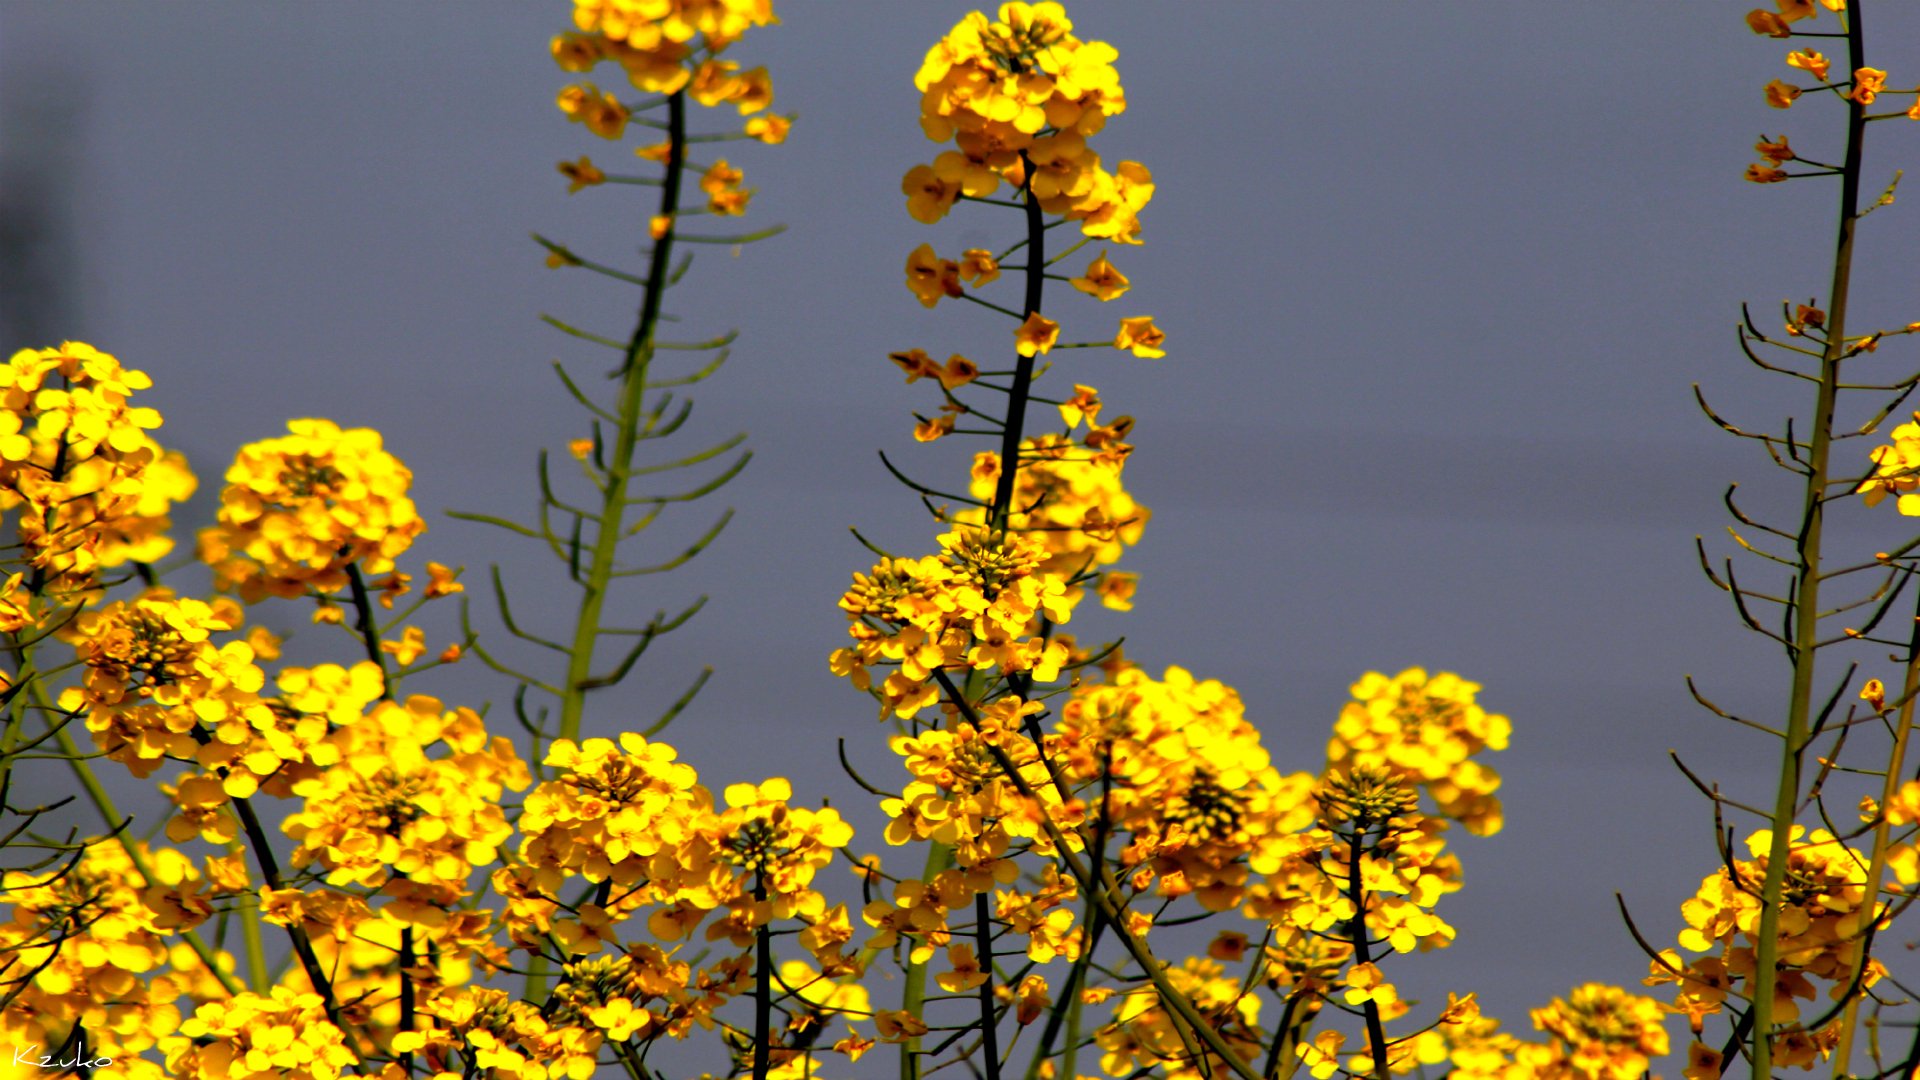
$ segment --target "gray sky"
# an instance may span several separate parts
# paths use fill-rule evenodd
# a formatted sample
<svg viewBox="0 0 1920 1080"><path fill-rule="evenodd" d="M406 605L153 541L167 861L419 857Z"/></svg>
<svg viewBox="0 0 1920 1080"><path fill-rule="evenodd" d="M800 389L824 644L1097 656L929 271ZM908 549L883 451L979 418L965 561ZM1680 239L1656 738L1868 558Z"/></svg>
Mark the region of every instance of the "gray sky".
<svg viewBox="0 0 1920 1080"><path fill-rule="evenodd" d="M1779 714L1788 671L1699 576L1691 537L1721 532L1720 489L1738 478L1759 506L1791 503L1790 481L1708 426L1690 399L1697 380L1727 413L1772 429L1792 400L1746 365L1733 346L1738 304L1823 293L1834 191L1825 181L1762 188L1740 180L1756 135L1786 131L1810 154L1835 137L1832 110L1771 111L1760 97L1787 47L1744 28L1745 3L1095 4L1079 2L1076 33L1115 44L1130 107L1095 142L1104 160L1140 159L1158 182L1141 246L1113 252L1134 291L1108 308L1068 303L1067 338L1105 333L1119 314L1153 313L1170 338L1166 360L1073 352L1063 370L1139 420L1127 484L1156 515L1126 566L1142 574L1136 611L1074 621L1084 638L1123 635L1150 671L1175 663L1238 687L1283 769L1316 769L1348 683L1368 669L1447 668L1485 684L1482 703L1513 718L1513 748L1491 760L1506 778L1507 830L1493 839L1459 838L1468 886L1439 909L1461 932L1448 952L1393 961L1389 975L1415 993L1477 990L1490 1012L1524 1031L1526 1009L1587 979L1635 985L1646 967L1612 910L1620 889L1657 945L1671 944L1681 899L1715 866L1708 809L1665 759L1668 748L1755 802L1771 791L1775 748L1692 707L1682 675L1764 720ZM540 311L624 335L633 298L582 274L548 272L529 230L611 257L633 250L651 192L610 187L568 197L553 162L608 149L559 115L546 40L567 22L563 4L60 5L0 5L0 72L7 95L84 102L71 192L78 317L70 332L153 374L166 444L187 450L209 492L235 448L309 414L377 428L416 474L416 498L432 525L415 556L468 566L470 585L501 561L535 622L552 575L534 550L440 515L447 507L516 515L532 505L532 454L586 432L546 364L601 360L537 322ZM802 799L828 793L878 843L868 802L833 766L833 738L845 736L869 775L895 776L871 707L825 668L845 629L835 598L870 557L845 532L851 524L895 551L931 547L929 522L874 457L879 447L926 478L957 475L962 452L912 444L908 411L929 403L884 358L901 348L991 356L1007 327L964 304L924 311L900 284L907 251L1011 241L1010 221L976 207L928 228L906 216L899 176L939 150L920 135L912 76L922 54L971 4L783 2L783 26L752 34L736 52L772 72L778 110L801 114L787 145L732 154L757 189L749 224L788 223L789 233L735 257L704 253L670 302L691 335L741 328L730 369L698 392L697 438L747 430L758 457L724 497L739 516L711 553L620 601L638 613L710 593L707 612L649 656L630 693L593 702L590 733L643 725L706 662L719 673L669 735L710 786L788 773ZM1857 311L1862 324L1911 322L1913 219L1900 205L1865 227ZM1920 7L1876 5L1868 34L1884 47L1920 40ZM439 690L462 704L505 699L504 683L473 665ZM1918 133L1877 124L1873 167L1909 165ZM1856 520L1856 551L1896 545L1908 534L1886 513ZM1885 370L1905 373L1912 351L1890 345ZM1869 56L1903 82L1909 57Z"/></svg>

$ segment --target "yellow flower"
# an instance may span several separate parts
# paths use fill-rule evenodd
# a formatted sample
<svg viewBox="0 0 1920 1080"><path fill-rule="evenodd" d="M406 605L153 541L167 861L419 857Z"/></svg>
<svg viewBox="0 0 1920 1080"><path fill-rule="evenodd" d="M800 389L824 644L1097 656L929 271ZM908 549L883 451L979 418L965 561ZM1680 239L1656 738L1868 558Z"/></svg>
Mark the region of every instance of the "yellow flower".
<svg viewBox="0 0 1920 1080"><path fill-rule="evenodd" d="M1048 353L1059 338L1059 325L1037 312L1030 312L1025 321L1015 332L1016 352L1023 357L1031 357Z"/></svg>
<svg viewBox="0 0 1920 1080"><path fill-rule="evenodd" d="M1077 289L1104 302L1114 299L1125 293L1129 287L1129 280L1111 265L1104 253L1089 264L1082 277L1072 279L1070 283Z"/></svg>
<svg viewBox="0 0 1920 1080"><path fill-rule="evenodd" d="M1884 90L1887 73L1883 70L1866 67L1861 67L1854 72L1854 87L1848 95L1849 99L1861 105L1870 105L1876 100L1878 93Z"/></svg>
<svg viewBox="0 0 1920 1080"><path fill-rule="evenodd" d="M674 215L654 215L649 218L648 229L649 235L652 240L657 241L664 239L671 231L674 223Z"/></svg>
<svg viewBox="0 0 1920 1080"><path fill-rule="evenodd" d="M1786 59L1787 65L1808 71L1823 82L1827 80L1831 62L1822 54L1810 48L1789 53Z"/></svg>
<svg viewBox="0 0 1920 1080"><path fill-rule="evenodd" d="M1798 88L1777 79L1768 83L1764 89L1767 105L1777 109L1787 109L1803 92Z"/></svg>
<svg viewBox="0 0 1920 1080"><path fill-rule="evenodd" d="M185 1080L267 1080L284 1077L305 1080L332 1080L345 1074L345 1069L357 1060L340 1030L326 1018L321 996L276 985L270 997L248 992L229 999L203 1002L179 1028L179 1034L162 1040L169 1075Z"/></svg>
<svg viewBox="0 0 1920 1080"><path fill-rule="evenodd" d="M394 656L398 664L403 668L412 664L425 651L424 632L418 627L409 626L403 632L402 639L398 641L382 641L380 645L381 651Z"/></svg>
<svg viewBox="0 0 1920 1080"><path fill-rule="evenodd" d="M947 948L947 958L951 970L937 975L936 980L941 987L952 993L963 993L974 989L986 982L987 976L973 950L972 946L964 943L954 943Z"/></svg>
<svg viewBox="0 0 1920 1080"><path fill-rule="evenodd" d="M407 494L412 474L383 448L380 434L370 429L343 430L325 419L291 420L288 435L243 446L227 473L216 526L200 534L200 558L214 566L220 587L237 587L249 602L268 594L294 598L312 590L330 594L347 585L346 567L357 564L365 575L392 572L393 562L426 527Z"/></svg>
<svg viewBox="0 0 1920 1080"><path fill-rule="evenodd" d="M924 377L940 378L942 369L924 350L914 349L908 351L889 354L889 359L907 374L907 382L912 383Z"/></svg>
<svg viewBox="0 0 1920 1080"><path fill-rule="evenodd" d="M1789 161L1796 160L1797 156L1790 146L1784 134L1771 141L1763 138L1755 144L1755 152L1773 164L1783 164Z"/></svg>
<svg viewBox="0 0 1920 1080"><path fill-rule="evenodd" d="M923 244L910 253L905 270L907 287L917 296L924 307L933 308L943 296L956 298L965 294L960 282L958 265L950 260L941 259L929 244Z"/></svg>
<svg viewBox="0 0 1920 1080"><path fill-rule="evenodd" d="M1562 1046L1577 1075L1599 1080L1638 1080L1647 1070L1651 1060L1669 1053L1668 1037L1663 1026L1664 1011L1653 999L1633 994L1613 986L1591 983L1575 988L1566 999L1556 999L1531 1014L1535 1027L1556 1037L1556 1050Z"/></svg>
<svg viewBox="0 0 1920 1080"><path fill-rule="evenodd" d="M588 35L569 33L553 37L550 47L554 59L562 70L577 73L589 71L601 60L601 53L596 39Z"/></svg>
<svg viewBox="0 0 1920 1080"><path fill-rule="evenodd" d="M934 441L948 434L954 429L955 417L951 414L944 414L933 418L920 421L915 428L913 434L916 441L925 442Z"/></svg>
<svg viewBox="0 0 1920 1080"><path fill-rule="evenodd" d="M709 212L721 216L737 216L744 213L752 192L739 187L744 174L729 164L724 158L715 162L703 175L699 185L709 197L708 206Z"/></svg>
<svg viewBox="0 0 1920 1080"><path fill-rule="evenodd" d="M585 187L603 184L606 178L603 172L594 165L588 157L583 155L575 162L560 162L557 170L570 181L568 193L572 194Z"/></svg>
<svg viewBox="0 0 1920 1080"><path fill-rule="evenodd" d="M917 220L930 225L944 218L961 191L958 182L942 178L931 165L917 165L910 169L902 180L902 192L908 196L908 212Z"/></svg>
<svg viewBox="0 0 1920 1080"><path fill-rule="evenodd" d="M976 248L964 250L959 267L959 273L962 279L976 287L983 286L997 280L1000 275L999 265L990 252Z"/></svg>
<svg viewBox="0 0 1920 1080"><path fill-rule="evenodd" d="M1095 586L1095 590L1101 601L1102 605L1112 610L1129 611L1133 609L1133 599L1137 590L1138 574L1119 571L1109 571L1101 576Z"/></svg>
<svg viewBox="0 0 1920 1080"><path fill-rule="evenodd" d="M1782 170L1759 164L1752 164L1747 167L1745 179L1751 182L1763 184L1781 182L1788 178L1787 174Z"/></svg>
<svg viewBox="0 0 1920 1080"><path fill-rule="evenodd" d="M744 126L743 133L748 136L768 145L776 145L784 142L790 130L791 122L787 117L772 115L750 119Z"/></svg>
<svg viewBox="0 0 1920 1080"><path fill-rule="evenodd" d="M938 372L938 378L944 388L949 390L970 382L978 377L979 371L976 364L964 356L955 353Z"/></svg>
<svg viewBox="0 0 1920 1080"><path fill-rule="evenodd" d="M1339 1070L1339 1055L1345 1042L1345 1035L1339 1031L1328 1029L1317 1033L1311 1042L1298 1044L1296 1052L1303 1062L1307 1064L1314 1080L1327 1080Z"/></svg>
<svg viewBox="0 0 1920 1080"><path fill-rule="evenodd" d="M1760 9L1755 9L1746 16L1746 23L1754 33L1779 38L1791 37L1792 32L1786 21L1777 14Z"/></svg>
<svg viewBox="0 0 1920 1080"><path fill-rule="evenodd" d="M1131 350L1135 356L1147 358L1163 357L1166 353L1159 347L1164 343L1165 335L1154 323L1151 317L1122 318L1114 343L1114 348Z"/></svg>

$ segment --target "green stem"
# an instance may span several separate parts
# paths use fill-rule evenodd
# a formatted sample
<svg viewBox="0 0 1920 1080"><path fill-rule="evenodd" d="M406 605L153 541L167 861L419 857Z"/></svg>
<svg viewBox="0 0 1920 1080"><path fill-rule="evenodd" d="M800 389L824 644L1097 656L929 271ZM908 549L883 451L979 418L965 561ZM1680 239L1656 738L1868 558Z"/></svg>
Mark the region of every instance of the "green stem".
<svg viewBox="0 0 1920 1080"><path fill-rule="evenodd" d="M586 694L607 591L614 572L617 546L622 536L634 450L638 443L647 370L654 350L653 340L668 282L674 234L673 225L654 243L639 318L626 348L617 413L620 422L606 473L591 560L582 589L561 703L560 738L578 741ZM669 154L658 213L671 221L678 210L686 144L684 91L669 97Z"/></svg>
<svg viewBox="0 0 1920 1080"><path fill-rule="evenodd" d="M1801 794L1801 765L1808 738L1818 635L1821 552L1831 436L1840 362L1845 354L1844 339L1863 150L1864 108L1849 100L1849 121L1839 220L1828 303L1827 343L1822 364L1808 455L1794 599L1793 681L1776 797L1771 818L1772 827L1767 870L1761 891L1752 1008L1754 1014L1752 1055L1755 1078L1771 1077L1770 1039L1777 974L1779 919L1793 823ZM1851 70L1864 66L1860 5L1856 3L1846 15Z"/></svg>
<svg viewBox="0 0 1920 1080"><path fill-rule="evenodd" d="M664 292L671 276L669 265L675 226L670 224L666 233L654 243L641 308L635 328L625 347L614 446L605 475L591 558L583 581L573 636L569 646L567 673L561 688L559 738L579 741L586 694L593 680L592 666L606 595L614 575L617 549L624 527L632 462L643 420L642 408ZM685 100L683 91L669 98L669 154L657 213L671 222L678 211L686 149ZM545 956L535 955L529 963L526 979L527 1000L544 999L548 966Z"/></svg>
<svg viewBox="0 0 1920 1080"><path fill-rule="evenodd" d="M1896 797L1901 785L1912 727L1915 698L1920 692L1920 610L1916 610L1892 748L1889 755L1880 803L1880 816L1874 827L1873 841L1866 874L1865 922L1857 928L1849 952L1847 971L1856 971L1868 961L1866 942L1879 913L1881 884L1886 868L1891 829L1885 811ZM1856 992L1847 1002L1842 1016L1839 1041L1834 1051L1833 1077L1843 1080L1851 1074L1849 1067L1861 994Z"/></svg>
<svg viewBox="0 0 1920 1080"><path fill-rule="evenodd" d="M240 910L242 937L246 955L249 982L254 992L265 995L271 992L272 981L267 970L259 899L257 891L249 890L249 895ZM229 854L244 854L244 847L236 840L229 848Z"/></svg>

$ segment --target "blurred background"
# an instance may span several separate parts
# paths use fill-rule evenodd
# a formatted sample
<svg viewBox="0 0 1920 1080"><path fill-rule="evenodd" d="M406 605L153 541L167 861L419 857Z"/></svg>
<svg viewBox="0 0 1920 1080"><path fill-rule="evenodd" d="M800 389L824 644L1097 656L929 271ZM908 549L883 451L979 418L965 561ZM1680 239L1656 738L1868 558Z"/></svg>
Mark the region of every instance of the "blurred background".
<svg viewBox="0 0 1920 1080"><path fill-rule="evenodd" d="M1095 142L1104 160L1145 162L1158 185L1139 247L1112 251L1134 291L1104 308L1060 286L1049 304L1069 340L1105 337L1120 315L1153 314L1169 336L1165 360L1086 350L1058 355L1058 386L1085 381L1138 422L1126 483L1155 516L1123 566L1142 575L1136 610L1123 616L1087 604L1072 625L1084 640L1118 637L1151 672L1175 664L1238 687L1282 770L1319 769L1330 725L1358 675L1420 665L1482 682L1482 704L1513 719L1512 748L1488 761L1506 777L1507 829L1493 838L1457 837L1468 886L1438 909L1460 932L1446 954L1393 960L1389 974L1412 997L1471 991L1510 1027L1527 1030L1525 1011L1587 979L1635 985L1647 968L1614 909L1618 889L1655 945L1671 946L1680 902L1717 865L1710 812L1666 755L1754 803L1770 801L1776 745L1693 706L1683 676L1723 704L1778 723L1789 669L1700 575L1693 537L1728 550L1719 495L1734 480L1754 512L1797 507L1793 479L1704 421L1691 398L1697 380L1727 417L1770 431L1811 401L1744 363L1734 340L1742 300L1771 328L1781 300L1824 294L1836 192L1831 180L1762 187L1741 180L1757 135L1787 132L1804 154L1838 159L1838 110L1809 98L1785 114L1762 101L1788 47L1743 26L1746 3L1077 5L1077 35L1114 43L1130 107ZM477 626L497 640L485 570L502 563L524 622L560 627L573 597L538 547L443 515L447 508L522 517L534 506L533 455L588 433L549 362L595 382L606 357L541 325L541 312L623 338L636 296L584 272L547 270L530 231L635 270L653 191L612 185L569 196L557 160L626 158L558 113L547 39L569 25L566 5L335 3L320 6L0 4L0 313L9 349L81 338L152 374L163 442L189 454L203 488L175 518L187 552L235 448L307 415L378 429L415 474L415 497L431 526L412 558L464 565ZM1012 214L964 204L936 227L907 217L899 177L939 151L920 134L912 73L968 3L782 3L783 26L751 33L730 55L771 71L778 110L799 115L784 147L727 146L756 192L746 227L786 222L786 234L738 253L704 249L669 304L686 339L740 329L732 362L703 387L680 454L744 429L757 457L733 486L661 527L653 551L670 556L726 505L738 514L719 542L687 568L615 594L628 624L708 594L707 610L649 654L629 684L590 703L589 735L646 727L707 663L715 678L666 735L711 785L787 774L805 802L829 795L879 848L877 812L834 763L836 738L876 781L898 777L870 703L826 670L846 631L835 599L870 558L847 527L902 553L930 550L934 533L915 497L885 476L876 448L935 486L959 486L973 443L913 444L910 412L936 403L885 359L907 347L992 361L1009 328L968 304L924 310L901 285L912 247L1004 247L1019 235ZM1914 218L1899 204L1863 227L1854 327L1912 322ZM469 662L412 688L507 715L508 683ZM266 605L253 617L294 636L294 656L348 660L351 642L307 625L307 605ZM1920 156L1920 130L1897 122L1872 129L1870 187ZM1891 511L1837 517L1847 553L1895 547L1908 533ZM1920 8L1875 5L1867 33L1883 46L1920 40ZM1885 375L1906 374L1913 351L1899 338L1877 354ZM445 601L427 623L435 651L457 635ZM1884 655L1862 651L1863 674L1895 679ZM1909 84L1910 57L1869 56Z"/></svg>

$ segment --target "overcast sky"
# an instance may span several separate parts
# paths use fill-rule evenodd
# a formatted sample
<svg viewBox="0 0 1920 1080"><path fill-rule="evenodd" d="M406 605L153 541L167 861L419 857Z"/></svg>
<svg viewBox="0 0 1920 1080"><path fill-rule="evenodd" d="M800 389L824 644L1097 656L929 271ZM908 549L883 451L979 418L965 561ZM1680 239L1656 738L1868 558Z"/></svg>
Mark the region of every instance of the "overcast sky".
<svg viewBox="0 0 1920 1080"><path fill-rule="evenodd" d="M1169 337L1165 360L1072 352L1062 368L1139 422L1126 482L1155 516L1126 566L1142 574L1136 611L1074 621L1084 638L1117 636L1152 671L1174 663L1238 687L1283 769L1316 769L1348 685L1363 672L1423 665L1483 682L1482 703L1513 718L1501 836L1459 839L1468 888L1440 904L1461 935L1448 953L1394 960L1390 975L1416 993L1472 990L1510 1026L1527 1029L1525 1010L1585 979L1636 985L1646 966L1613 913L1617 888L1660 946L1680 927L1677 904L1715 866L1709 810L1667 761L1668 748L1754 802L1772 792L1775 747L1692 706L1682 676L1765 720L1780 715L1788 671L1699 576L1692 537L1725 547L1719 491L1739 479L1758 507L1792 504L1791 480L1708 426L1691 401L1695 380L1730 414L1772 430L1796 400L1743 363L1731 333L1739 306L1823 293L1835 190L1825 181L1764 188L1741 181L1756 135L1790 132L1797 147L1833 146L1836 110L1766 108L1787 45L1748 32L1742 3L1092 4L1081 0L1076 33L1115 44L1130 107L1094 142L1103 159L1145 162L1158 183L1140 247L1114 251L1134 290L1115 305L1067 304L1067 338L1104 335L1118 314L1154 314ZM377 428L411 468L430 527L416 557L508 571L531 621L559 626L540 552L443 516L451 508L517 515L531 507L533 454L584 434L584 421L546 368L557 357L590 371L602 358L539 324L541 312L624 335L633 297L581 274L547 271L530 230L618 260L637 243L651 191L610 187L568 197L556 160L613 153L558 114L547 39L567 24L564 4L14 4L0 5L0 89L12 105L71 109L68 148L6 132L8 158L68 156L72 335L151 373L166 444L187 450L210 493L235 448L309 414ZM870 775L894 775L871 706L825 667L845 630L834 600L869 559L847 526L896 551L927 551L933 534L915 499L885 477L876 448L932 477L957 477L963 455L911 443L909 410L929 403L885 359L900 348L990 356L1007 327L966 304L923 310L900 284L908 250L1011 243L1010 220L976 206L928 228L906 215L899 176L939 150L921 136L911 78L922 54L970 4L782 2L783 26L753 33L735 51L773 74L777 109L800 114L788 144L731 153L756 189L749 224L788 223L787 234L738 255L705 251L670 301L689 337L741 329L727 373L703 387L687 448L744 429L757 458L718 503L738 512L723 540L685 572L648 580L618 604L640 615L708 593L708 610L646 660L632 687L592 702L590 734L643 725L707 662L718 674L669 735L711 786L785 773L870 826L877 818L832 762L839 736ZM1858 316L1864 324L1912 322L1914 218L1902 204L1864 227ZM1912 50L1920 8L1875 5L1869 40ZM1920 131L1876 125L1875 179L1914 159ZM504 683L473 665L437 688L459 703L505 702ZM1888 514L1846 519L1850 551L1891 547L1907 534ZM1901 84L1912 56L1869 55ZM1905 345L1881 350L1889 373L1914 366ZM262 619L298 628L305 611L283 606Z"/></svg>

